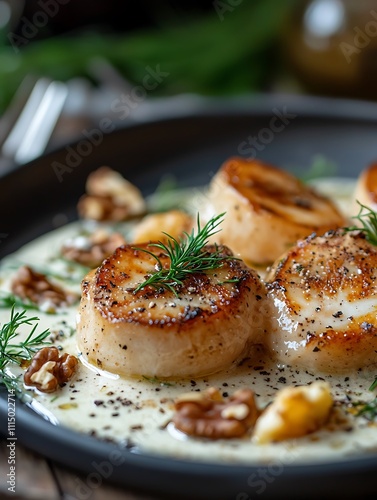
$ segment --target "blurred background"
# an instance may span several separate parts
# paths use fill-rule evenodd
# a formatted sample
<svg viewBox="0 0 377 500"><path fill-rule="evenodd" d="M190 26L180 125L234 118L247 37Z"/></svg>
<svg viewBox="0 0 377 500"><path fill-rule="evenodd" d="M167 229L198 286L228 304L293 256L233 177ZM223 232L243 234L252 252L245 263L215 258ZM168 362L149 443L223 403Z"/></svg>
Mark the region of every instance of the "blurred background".
<svg viewBox="0 0 377 500"><path fill-rule="evenodd" d="M377 0L193 0L186 2L171 0L129 2L124 0L0 0L0 114L7 118L2 120L3 134L10 122L8 109L12 101L21 101L20 95L30 93L29 87L40 77L68 83L68 98L62 98L67 116L82 115L91 111L99 116L110 112L125 120L139 102L182 95L235 96L263 93L292 93L337 96L373 100L377 99L377 88L374 83L377 72ZM83 127L80 121L77 131Z"/></svg>

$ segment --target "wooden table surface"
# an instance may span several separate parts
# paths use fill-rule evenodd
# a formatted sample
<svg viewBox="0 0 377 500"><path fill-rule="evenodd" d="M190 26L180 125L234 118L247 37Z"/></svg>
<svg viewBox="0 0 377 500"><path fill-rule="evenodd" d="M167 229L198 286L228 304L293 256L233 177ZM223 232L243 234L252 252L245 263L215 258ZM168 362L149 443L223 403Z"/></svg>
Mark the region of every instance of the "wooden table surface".
<svg viewBox="0 0 377 500"><path fill-rule="evenodd" d="M0 498L18 500L85 500L154 500L153 497L137 494L115 487L104 482L96 489L80 489L85 482L85 475L71 472L35 453L28 450L18 442L16 446L16 458L15 493L8 491L7 476L9 471L7 442L2 438L0 448Z"/></svg>

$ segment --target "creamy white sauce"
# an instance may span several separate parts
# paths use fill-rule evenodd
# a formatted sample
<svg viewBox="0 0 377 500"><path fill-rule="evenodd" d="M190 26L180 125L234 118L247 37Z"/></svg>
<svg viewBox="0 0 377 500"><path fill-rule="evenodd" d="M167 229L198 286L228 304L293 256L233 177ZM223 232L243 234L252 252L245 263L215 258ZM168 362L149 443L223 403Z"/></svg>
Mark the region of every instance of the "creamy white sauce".
<svg viewBox="0 0 377 500"><path fill-rule="evenodd" d="M255 348L240 366L235 366L224 372L202 379L166 382L141 378L124 379L112 374L107 374L83 362L79 364L78 372L66 386L52 394L44 394L37 391L28 391L33 397L32 407L54 423L101 438L136 447L137 451L185 459L192 459L212 462L253 464L274 461L295 464L331 461L377 451L377 424L360 417L355 418L350 409L352 401L370 401L375 396L367 390L374 378L375 373L361 371L340 377L326 376L326 380L330 383L336 404L330 422L321 430L305 437L267 445L256 444L249 438L213 441L189 438L178 431L169 423L173 413L173 400L184 392L201 390L216 386L226 398L239 388L248 387L254 390L257 396L258 406L263 407L272 401L277 391L289 385L303 385L323 377L271 363L263 352ZM78 291L81 275L64 262L54 260L66 239L77 239L81 228L80 223L73 223L35 240L4 260L1 275L0 290L9 291L9 281L19 265L27 263L36 269L54 269L57 275L72 273L74 283L60 282L65 286ZM50 327L56 345L61 345L64 351L80 356L75 340L76 306L53 315L41 312L29 311L40 318L38 332ZM340 182L338 178L332 182L327 181L318 188L334 196L344 211L349 206L349 195L354 184L344 183L339 197ZM0 309L0 324L9 321L9 309ZM16 367L10 367L15 375L23 371ZM21 336L27 335L29 329L22 329Z"/></svg>

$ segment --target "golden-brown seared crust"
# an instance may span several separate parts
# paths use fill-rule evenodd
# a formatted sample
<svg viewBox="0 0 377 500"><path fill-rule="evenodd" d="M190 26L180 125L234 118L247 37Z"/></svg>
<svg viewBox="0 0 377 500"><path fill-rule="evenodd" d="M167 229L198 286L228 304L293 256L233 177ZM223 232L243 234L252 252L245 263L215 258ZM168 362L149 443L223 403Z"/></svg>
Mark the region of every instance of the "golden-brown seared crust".
<svg viewBox="0 0 377 500"><path fill-rule="evenodd" d="M190 376L207 374L226 368L243 353L249 342L260 343L264 333L264 313L265 288L256 273L238 259L224 259L218 269L204 273L194 273L184 280L184 286L176 286L177 296L170 290L148 286L138 292L134 291L155 269L156 261L151 255L130 245L123 245L94 272L90 273L84 281L78 328L78 341L85 357L90 361L107 370L127 375L141 375L168 377ZM159 251L158 256L164 267L169 264L168 258ZM224 256L232 255L226 247L220 249ZM146 244L139 247L153 252L153 247ZM215 247L204 247L206 251L214 251Z"/></svg>
<svg viewBox="0 0 377 500"><path fill-rule="evenodd" d="M223 314L222 307L232 308L233 313L237 314L237 305L239 298L245 290L253 285L252 274L242 261L234 259L230 260L223 260L221 268L212 272L188 274L183 286L176 286L178 297L165 289L148 286L136 293L135 287L146 278L149 273L155 271L156 261L152 256L130 245L122 245L96 271L94 299L97 308L103 316L112 321L137 322L144 325L152 324L163 326L172 323L181 327L185 324L191 323L200 316L204 322L206 317ZM170 262L167 256L158 250L157 255L164 267L168 267ZM153 248L148 244L141 244L138 248L153 252ZM224 257L232 254L228 249L222 246L221 251ZM160 307L152 307L151 301L161 301ZM216 251L214 246L209 246L204 249L211 252ZM225 282L229 280L238 280L229 284ZM192 327L188 324L187 329Z"/></svg>
<svg viewBox="0 0 377 500"><path fill-rule="evenodd" d="M209 192L209 200L215 213L227 212L222 226L222 230L216 237L218 242L226 244L246 261L258 264L267 264L272 262L290 247L294 245L298 239L305 237L315 231L319 234L345 225L345 219L331 200L324 197L289 173L257 160L247 160L240 158L230 158L221 168L211 181Z"/></svg>
<svg viewBox="0 0 377 500"><path fill-rule="evenodd" d="M341 230L319 237L312 236L300 242L273 266L266 278L270 298L274 301L276 309L275 326L270 333L269 344L281 361L290 364L300 364L314 371L340 372L377 364L377 248L369 243L362 233L356 232L345 234Z"/></svg>

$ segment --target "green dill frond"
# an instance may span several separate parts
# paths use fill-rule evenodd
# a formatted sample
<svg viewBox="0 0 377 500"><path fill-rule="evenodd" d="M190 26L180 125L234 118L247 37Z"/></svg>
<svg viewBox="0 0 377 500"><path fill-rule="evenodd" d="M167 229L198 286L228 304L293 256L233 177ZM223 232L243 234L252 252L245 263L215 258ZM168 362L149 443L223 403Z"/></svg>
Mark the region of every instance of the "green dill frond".
<svg viewBox="0 0 377 500"><path fill-rule="evenodd" d="M364 233L366 238L368 242L376 246L377 246L377 213L358 201L356 202L360 205L360 209L358 215L351 217L357 220L361 223L361 226L352 226L343 228L345 232L360 231Z"/></svg>
<svg viewBox="0 0 377 500"><path fill-rule="evenodd" d="M183 236L179 241L167 233L162 233L167 236L168 240L166 244L161 242L152 243L148 246L161 250L170 261L170 268L163 268L161 261L153 252L139 248L134 248L149 254L157 261L157 271L150 274L148 278L135 289L136 293L147 286L151 286L155 288L164 288L177 295L176 286L183 285L183 282L188 275L195 273L203 272L221 267L223 260L229 258L236 258L232 256L224 256L216 246L214 252L203 251L203 248L208 244L209 238L221 230L217 228L223 220L225 213L214 217L207 222L204 227L201 227L199 213L197 217L197 232L193 229L189 235L186 231Z"/></svg>
<svg viewBox="0 0 377 500"><path fill-rule="evenodd" d="M16 379L6 373L5 369L9 363L21 364L22 360L30 360L34 354L42 347L51 343L45 340L50 335L50 331L47 329L40 333L35 332L38 326L39 317L26 317L26 311L16 312L14 306L12 306L10 318L9 322L2 325L0 331L0 383L9 388L17 388L19 384ZM27 326L31 327L30 333L27 335L26 339L20 342L15 342L16 337L19 335L19 328L23 326Z"/></svg>

